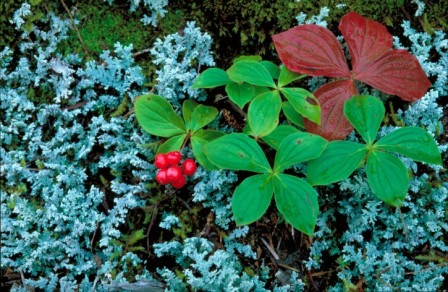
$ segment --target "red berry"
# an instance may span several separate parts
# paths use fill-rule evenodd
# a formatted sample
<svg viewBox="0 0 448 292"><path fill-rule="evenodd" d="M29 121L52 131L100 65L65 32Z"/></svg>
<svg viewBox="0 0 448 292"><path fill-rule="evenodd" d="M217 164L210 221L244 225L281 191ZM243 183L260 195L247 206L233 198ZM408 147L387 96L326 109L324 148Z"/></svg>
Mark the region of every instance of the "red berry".
<svg viewBox="0 0 448 292"><path fill-rule="evenodd" d="M166 154L166 159L167 157L168 164L173 165L177 165L180 161L182 157L181 153L178 151L171 151Z"/></svg>
<svg viewBox="0 0 448 292"><path fill-rule="evenodd" d="M181 175L178 179L179 180L172 181L171 184L174 188L179 189L183 187L186 183L186 179L185 176Z"/></svg>
<svg viewBox="0 0 448 292"><path fill-rule="evenodd" d="M168 178L167 174L167 170L163 169L161 170L159 170L155 177L157 182L162 185L165 185L169 183L171 181Z"/></svg>
<svg viewBox="0 0 448 292"><path fill-rule="evenodd" d="M159 169L164 169L168 168L169 164L166 154L157 154L155 157L155 166Z"/></svg>
<svg viewBox="0 0 448 292"><path fill-rule="evenodd" d="M183 173L188 176L190 176L194 174L196 172L197 166L194 160L192 159L186 159L183 163L182 165Z"/></svg>
<svg viewBox="0 0 448 292"><path fill-rule="evenodd" d="M183 177L182 171L180 167L175 165L176 166L171 166L166 170L167 172L167 177L171 183L176 181Z"/></svg>

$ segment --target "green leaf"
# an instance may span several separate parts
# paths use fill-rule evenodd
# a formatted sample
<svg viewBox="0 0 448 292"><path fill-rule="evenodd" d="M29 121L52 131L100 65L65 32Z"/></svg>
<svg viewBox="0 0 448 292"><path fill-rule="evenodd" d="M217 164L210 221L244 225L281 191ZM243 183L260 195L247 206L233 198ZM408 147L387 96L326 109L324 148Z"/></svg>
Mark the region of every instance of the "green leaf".
<svg viewBox="0 0 448 292"><path fill-rule="evenodd" d="M203 166L206 170L218 170L219 168L210 161L204 153L203 147L210 142L220 137L224 136L224 133L214 130L200 130L192 135L191 139L191 143L194 155L199 164Z"/></svg>
<svg viewBox="0 0 448 292"><path fill-rule="evenodd" d="M317 221L317 217L319 212L318 197L317 192L305 181L294 176L283 174L278 174L274 180L274 191L276 204L278 209L288 223L298 230L310 236L313 235L315 226Z"/></svg>
<svg viewBox="0 0 448 292"><path fill-rule="evenodd" d="M255 137L259 137L267 135L275 129L278 123L279 119L279 115L281 108L282 102L280 97L277 91L270 91L262 94L253 99L249 106L248 111L248 123L250 127L252 133Z"/></svg>
<svg viewBox="0 0 448 292"><path fill-rule="evenodd" d="M405 197L406 196L409 184L409 177L407 168L398 158L384 152L378 151L372 151L368 158L366 167L367 179L370 186L374 194L383 201L393 206L397 207L401 206Z"/></svg>
<svg viewBox="0 0 448 292"><path fill-rule="evenodd" d="M253 61L257 62L262 60L262 57L259 55L242 55L237 57L233 60L233 64L234 64L241 61Z"/></svg>
<svg viewBox="0 0 448 292"><path fill-rule="evenodd" d="M232 209L235 220L238 226L252 223L260 219L269 207L273 194L273 186L272 177L266 174L260 174L246 178L235 190L232 197Z"/></svg>
<svg viewBox="0 0 448 292"><path fill-rule="evenodd" d="M263 151L257 143L257 142L245 134L237 133L231 133L215 140L207 144L203 148L208 159L214 164L222 169L237 170L243 170L261 173L268 173L271 169L269 163Z"/></svg>
<svg viewBox="0 0 448 292"><path fill-rule="evenodd" d="M235 63L226 71L231 80L238 83L245 82L253 85L262 86L266 86L274 88L276 87L272 77L263 65L258 62L245 60L243 60Z"/></svg>
<svg viewBox="0 0 448 292"><path fill-rule="evenodd" d="M216 117L218 115L218 111L215 107L202 105L198 105L194 110L191 117L191 129L193 133L197 131L213 121Z"/></svg>
<svg viewBox="0 0 448 292"><path fill-rule="evenodd" d="M268 144L268 145L276 150L278 150L278 148L283 139L287 137L288 135L299 132L300 131L296 128L292 126L286 125L281 125L276 127L276 129L269 134L263 137L262 136L262 140Z"/></svg>
<svg viewBox="0 0 448 292"><path fill-rule="evenodd" d="M182 107L182 112L186 127L187 131L191 129L191 117L194 110L198 105L196 102L187 99L187 100L184 101Z"/></svg>
<svg viewBox="0 0 448 292"><path fill-rule="evenodd" d="M302 116L296 111L289 101L284 101L282 104L282 109L284 114L289 121L302 129L304 129L305 128Z"/></svg>
<svg viewBox="0 0 448 292"><path fill-rule="evenodd" d="M261 94L268 92L272 91L271 90L270 88L266 87L254 86L254 93L255 91L254 97L256 97Z"/></svg>
<svg viewBox="0 0 448 292"><path fill-rule="evenodd" d="M364 140L369 145L373 144L385 113L385 109L383 104L378 98L371 96L356 96L347 100L344 105L344 113L347 118Z"/></svg>
<svg viewBox="0 0 448 292"><path fill-rule="evenodd" d="M251 129L249 124L247 122L243 129L243 133L251 136L254 136Z"/></svg>
<svg viewBox="0 0 448 292"><path fill-rule="evenodd" d="M323 154L316 159L309 161L307 169L307 180L312 185L325 185L339 181L348 178L357 168L361 166L367 151L366 145L345 141L333 141L329 143Z"/></svg>
<svg viewBox="0 0 448 292"><path fill-rule="evenodd" d="M287 85L294 81L301 79L307 76L308 75L302 74L300 74L290 71L286 66L282 65L280 69L280 73L278 81L278 87L282 87Z"/></svg>
<svg viewBox="0 0 448 292"><path fill-rule="evenodd" d="M320 125L321 113L321 109L318 101L311 92L301 88L281 88L280 90L296 111L302 115L302 116L307 118L311 121L319 125Z"/></svg>
<svg viewBox="0 0 448 292"><path fill-rule="evenodd" d="M135 102L135 111L137 119L139 123L145 131L153 135L164 137L170 137L176 135L186 133L185 125L183 119L175 113L172 107L166 99L157 95L150 94L138 97Z"/></svg>
<svg viewBox="0 0 448 292"><path fill-rule="evenodd" d="M273 79L278 79L280 74L280 68L272 62L268 61L261 61L260 64L262 64L266 69L269 73Z"/></svg>
<svg viewBox="0 0 448 292"><path fill-rule="evenodd" d="M325 139L320 136L309 133L303 132L299 132L290 135L285 138L280 145L277 153L275 157L274 170L277 172L281 172L285 169L293 165L298 163L316 158L320 156L325 149L328 143Z"/></svg>
<svg viewBox="0 0 448 292"><path fill-rule="evenodd" d="M442 159L436 143L431 135L423 129L418 127L404 127L390 133L375 143L375 148L398 153L405 155L417 161L435 164L442 165Z"/></svg>
<svg viewBox="0 0 448 292"><path fill-rule="evenodd" d="M170 138L161 145L158 148L156 154L163 153L167 153L171 151L180 150L181 147L187 135L186 134L182 134L180 135L174 136Z"/></svg>
<svg viewBox="0 0 448 292"><path fill-rule="evenodd" d="M192 88L212 88L224 85L226 85L230 80L227 74L224 70L217 68L209 68L202 72L195 81L193 85L192 84Z"/></svg>
<svg viewBox="0 0 448 292"><path fill-rule="evenodd" d="M241 83L241 84L233 82L230 82L226 85L225 90L228 95L230 100L236 104L242 109L246 103L247 103L253 99L255 95L254 87L251 85L247 83Z"/></svg>

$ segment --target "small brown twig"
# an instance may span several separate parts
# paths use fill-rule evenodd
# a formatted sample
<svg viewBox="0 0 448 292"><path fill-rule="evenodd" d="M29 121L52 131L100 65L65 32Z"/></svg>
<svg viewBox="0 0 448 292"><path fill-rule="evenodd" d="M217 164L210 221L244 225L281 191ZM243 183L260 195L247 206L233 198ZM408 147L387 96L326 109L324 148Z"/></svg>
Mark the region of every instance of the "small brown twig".
<svg viewBox="0 0 448 292"><path fill-rule="evenodd" d="M313 278L313 276L310 270L307 270L307 274L310 282L311 282L312 285L315 290L316 291L320 291L319 288L315 282Z"/></svg>
<svg viewBox="0 0 448 292"><path fill-rule="evenodd" d="M157 204L153 206L153 210L151 216L151 221L147 229L146 235L147 243L147 250L149 253L150 249L150 244L149 235L154 224L155 218L158 210L157 206L158 206Z"/></svg>
<svg viewBox="0 0 448 292"><path fill-rule="evenodd" d="M151 48L147 48L147 49L142 50L138 52L133 53L132 56L134 58L135 58L143 54L150 52Z"/></svg>
<svg viewBox="0 0 448 292"><path fill-rule="evenodd" d="M260 238L261 240L267 248L271 253L275 260L278 261L280 258L272 246L268 244L264 238Z"/></svg>
<svg viewBox="0 0 448 292"><path fill-rule="evenodd" d="M81 36L74 20L70 11L64 1L65 0L61 0L61 2L69 16L70 19L74 30L76 31L77 35L78 38L86 55L89 55L89 52L86 47Z"/></svg>
<svg viewBox="0 0 448 292"><path fill-rule="evenodd" d="M282 263L278 263L279 266L284 268L290 270L297 272L298 274L302 273L297 269Z"/></svg>

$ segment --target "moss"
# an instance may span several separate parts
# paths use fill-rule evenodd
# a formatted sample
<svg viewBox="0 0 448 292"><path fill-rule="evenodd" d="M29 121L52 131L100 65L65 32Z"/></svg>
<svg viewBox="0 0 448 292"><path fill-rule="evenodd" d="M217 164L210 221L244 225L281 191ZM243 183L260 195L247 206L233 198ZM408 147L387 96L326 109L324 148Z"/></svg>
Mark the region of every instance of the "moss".
<svg viewBox="0 0 448 292"><path fill-rule="evenodd" d="M231 0L227 1L215 0L195 0L193 1L170 1L170 9L174 11L179 10L184 11L184 18L188 20L193 20L197 22L199 26L210 33L214 40L214 45L213 49L216 53L215 58L219 67L228 67L235 56L242 55L255 54L271 56L274 50L270 36L275 33L292 27L295 23L295 17L300 11L297 4L289 0L278 0L274 1L268 0Z"/></svg>
<svg viewBox="0 0 448 292"><path fill-rule="evenodd" d="M414 27L420 27L428 32L434 29L447 29L446 17L448 9L437 1L425 1L427 14L420 17L413 17L418 7L410 1L398 0L375 0L366 2L361 0L320 0L317 5L315 0L303 0L299 2L288 0L195 0L191 1L170 1L170 7L171 13L180 10L184 12L180 17L184 19L197 21L198 25L211 34L214 40L213 49L216 53L215 57L218 67L227 68L235 56L258 54L269 60L277 60L276 55L270 35L289 29L297 24L295 17L301 12L310 15L317 15L322 7L326 6L331 9L328 20L330 29L337 34L340 34L337 26L342 16L349 11L356 11L362 15L378 21L388 26L389 31L394 35L398 35L402 33L401 23L405 20L410 20ZM343 3L347 6L342 9L335 9L336 5Z"/></svg>
<svg viewBox="0 0 448 292"><path fill-rule="evenodd" d="M130 15L128 11L118 8L112 8L104 4L99 6L89 5L85 5L78 7L77 15L75 16L79 21L77 28L86 48L89 52L99 54L104 50L113 50L115 42L119 42L124 45L128 45L132 43L135 49L139 50L150 47L152 38L148 29L136 18ZM81 44L75 31L72 31L69 37L67 45L65 48L65 53L82 53L83 49Z"/></svg>

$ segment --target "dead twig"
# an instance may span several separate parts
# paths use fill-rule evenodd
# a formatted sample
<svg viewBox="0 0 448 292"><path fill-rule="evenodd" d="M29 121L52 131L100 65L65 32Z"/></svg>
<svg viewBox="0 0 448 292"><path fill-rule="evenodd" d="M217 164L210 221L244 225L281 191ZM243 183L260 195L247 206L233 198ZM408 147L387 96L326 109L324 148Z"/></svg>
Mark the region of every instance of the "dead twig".
<svg viewBox="0 0 448 292"><path fill-rule="evenodd" d="M271 253L277 262L280 258L276 252L275 251L273 247L267 243L265 239L261 238L260 238L261 240L265 245Z"/></svg>
<svg viewBox="0 0 448 292"><path fill-rule="evenodd" d="M65 9L68 14L72 24L73 28L77 34L77 36L79 40L86 55L89 55L89 52L86 47L81 36L74 20L72 15L65 2L63 1L65 0L61 0L61 2Z"/></svg>
<svg viewBox="0 0 448 292"><path fill-rule="evenodd" d="M316 291L320 291L319 288L315 282L313 278L313 275L312 275L310 270L307 270L307 274L310 281L310 282L315 290Z"/></svg>
<svg viewBox="0 0 448 292"><path fill-rule="evenodd" d="M158 206L157 204L153 206L153 210L151 216L151 221L147 229L146 235L147 243L147 250L149 253L150 249L150 244L149 235L154 224L155 218L157 214L158 210L157 206Z"/></svg>
<svg viewBox="0 0 448 292"><path fill-rule="evenodd" d="M150 52L151 48L147 48L147 49L142 50L138 52L133 53L132 56L134 58L135 58L143 54Z"/></svg>
<svg viewBox="0 0 448 292"><path fill-rule="evenodd" d="M279 266L284 268L290 270L297 272L298 274L302 273L297 269L292 267L285 264L279 263L278 264Z"/></svg>

